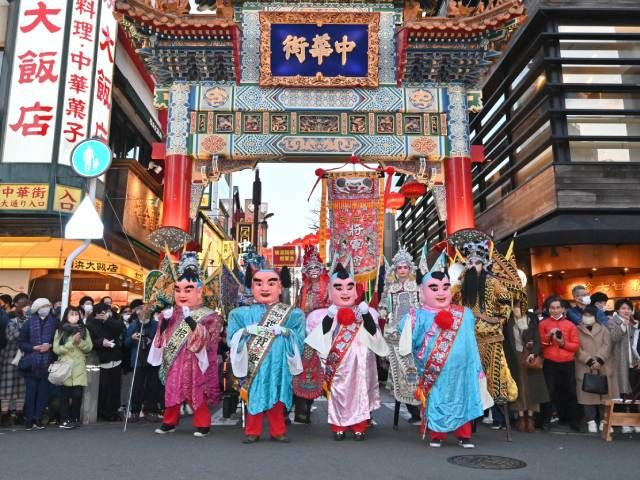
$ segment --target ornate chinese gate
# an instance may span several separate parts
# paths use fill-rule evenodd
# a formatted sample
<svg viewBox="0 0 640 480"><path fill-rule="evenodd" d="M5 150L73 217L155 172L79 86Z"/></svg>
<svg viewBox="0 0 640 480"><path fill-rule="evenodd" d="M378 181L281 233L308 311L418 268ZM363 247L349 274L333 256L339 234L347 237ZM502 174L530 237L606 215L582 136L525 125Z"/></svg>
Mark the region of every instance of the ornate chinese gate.
<svg viewBox="0 0 640 480"><path fill-rule="evenodd" d="M156 2L131 0L117 2L118 20L128 39L158 83L156 105L167 112L164 158L166 175L163 227L155 233L157 242L181 245L205 184L224 173L252 167L259 161L343 161L354 154L364 161L390 165L434 189L441 218L447 218L448 233L474 226L470 173L472 161L482 161L482 153L473 156L468 133L468 109L477 105L478 95L467 95L525 17L519 0L491 0L470 9L455 1L304 2L279 1L267 2L200 2L202 10L212 3L210 15L185 14L185 1Z"/></svg>

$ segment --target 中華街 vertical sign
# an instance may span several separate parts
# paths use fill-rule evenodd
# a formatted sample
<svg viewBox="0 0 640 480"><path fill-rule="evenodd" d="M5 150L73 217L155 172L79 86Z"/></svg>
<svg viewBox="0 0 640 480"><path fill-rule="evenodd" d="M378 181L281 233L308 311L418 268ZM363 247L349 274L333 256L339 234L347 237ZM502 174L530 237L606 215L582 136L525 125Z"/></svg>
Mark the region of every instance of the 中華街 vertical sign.
<svg viewBox="0 0 640 480"><path fill-rule="evenodd" d="M260 12L261 39L260 50L260 86L319 87L368 87L373 88L378 87L379 13L373 12Z"/></svg>

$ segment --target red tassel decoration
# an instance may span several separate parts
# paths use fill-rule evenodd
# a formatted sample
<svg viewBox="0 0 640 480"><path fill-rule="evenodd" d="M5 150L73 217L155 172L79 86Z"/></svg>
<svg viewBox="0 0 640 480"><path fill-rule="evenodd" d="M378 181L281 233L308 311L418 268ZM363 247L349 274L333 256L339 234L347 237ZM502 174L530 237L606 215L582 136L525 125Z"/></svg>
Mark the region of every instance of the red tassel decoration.
<svg viewBox="0 0 640 480"><path fill-rule="evenodd" d="M337 320L340 325L347 326L355 322L356 318L354 311L350 308L340 308L337 313Z"/></svg>
<svg viewBox="0 0 640 480"><path fill-rule="evenodd" d="M441 310L436 314L435 321L439 328L443 330L447 330L451 328L453 323L453 316L449 310Z"/></svg>

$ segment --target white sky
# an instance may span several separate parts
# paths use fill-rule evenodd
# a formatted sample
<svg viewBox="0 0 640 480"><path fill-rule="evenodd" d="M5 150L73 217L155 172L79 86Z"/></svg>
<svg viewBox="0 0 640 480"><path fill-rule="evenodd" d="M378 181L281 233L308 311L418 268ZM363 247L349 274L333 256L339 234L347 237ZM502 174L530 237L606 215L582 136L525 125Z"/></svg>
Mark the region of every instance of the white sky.
<svg viewBox="0 0 640 480"><path fill-rule="evenodd" d="M317 178L314 172L318 168L328 169L338 167L339 163L324 164L314 163L307 164L289 163L259 163L260 178L262 183L262 203L268 203L268 212L275 215L268 219L268 239L269 247L281 245L310 233L314 233L310 226L314 220L310 210L319 209L321 189L320 183L316 188L309 202L306 201ZM234 186L238 186L242 206L244 209L244 200L252 197L252 186L255 173L251 169L233 173L232 180ZM350 171L354 168L350 165L340 169L342 171ZM364 169L358 166L358 170Z"/></svg>

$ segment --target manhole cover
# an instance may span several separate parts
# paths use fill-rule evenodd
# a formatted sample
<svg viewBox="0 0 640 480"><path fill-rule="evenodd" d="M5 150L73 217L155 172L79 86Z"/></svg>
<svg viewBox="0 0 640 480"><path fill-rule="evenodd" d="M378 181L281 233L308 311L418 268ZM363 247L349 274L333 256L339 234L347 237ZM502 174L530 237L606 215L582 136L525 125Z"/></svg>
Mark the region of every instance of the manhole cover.
<svg viewBox="0 0 640 480"><path fill-rule="evenodd" d="M513 458L491 455L462 455L448 458L448 462L454 465L470 468L478 469L501 470L507 470L524 468L527 464L523 461Z"/></svg>

